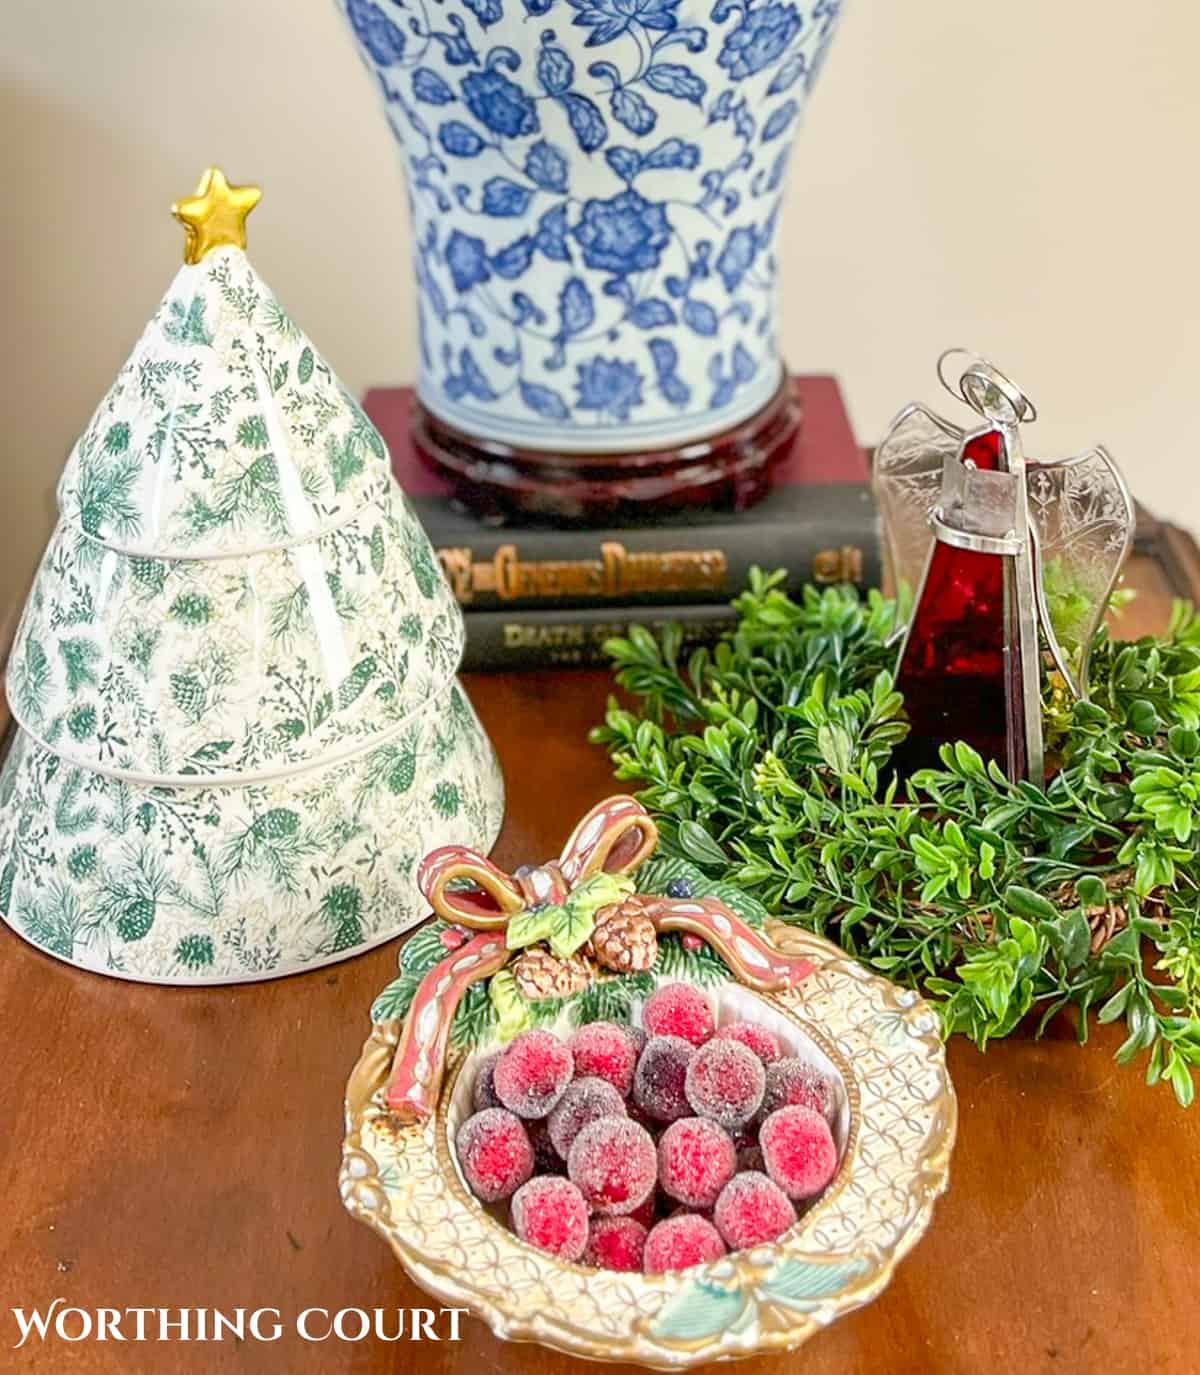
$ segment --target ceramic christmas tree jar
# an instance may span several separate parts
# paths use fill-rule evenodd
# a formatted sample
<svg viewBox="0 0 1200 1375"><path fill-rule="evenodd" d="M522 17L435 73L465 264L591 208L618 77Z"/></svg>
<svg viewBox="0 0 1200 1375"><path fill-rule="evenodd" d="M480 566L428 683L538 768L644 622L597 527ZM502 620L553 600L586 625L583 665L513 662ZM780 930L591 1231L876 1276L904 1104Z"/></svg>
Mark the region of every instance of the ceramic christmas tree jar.
<svg viewBox="0 0 1200 1375"><path fill-rule="evenodd" d="M258 195L210 172L196 197L176 208L189 230L189 257L73 452L58 487L60 518L32 589L10 658L6 689L19 730L0 779L0 912L17 931L50 953L103 973L164 982L216 982L275 976L343 957L393 936L422 915L413 866L430 843L491 844L500 824L503 789L491 747L455 677L462 652L462 619L421 528L394 483L380 436L245 257L242 220Z"/></svg>
<svg viewBox="0 0 1200 1375"><path fill-rule="evenodd" d="M452 0L342 0L362 56L374 76L406 167L412 214L421 351L416 436L429 457L460 477L472 455L478 466L473 476L555 512L575 513L554 494L582 470L625 483L628 500L650 500L646 476L662 453L726 460L716 437L733 430L744 454L790 440L796 417L779 409L784 377L776 328L776 234L788 159L805 103L837 25L841 0ZM542 485L524 493L502 462ZM538 468L536 454L556 456Z"/></svg>

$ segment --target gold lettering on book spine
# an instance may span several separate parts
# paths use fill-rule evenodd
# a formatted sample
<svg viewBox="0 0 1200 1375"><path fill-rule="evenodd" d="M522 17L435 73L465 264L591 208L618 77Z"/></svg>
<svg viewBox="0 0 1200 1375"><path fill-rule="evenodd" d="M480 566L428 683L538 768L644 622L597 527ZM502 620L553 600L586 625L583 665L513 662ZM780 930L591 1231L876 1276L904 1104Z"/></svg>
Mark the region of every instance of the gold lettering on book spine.
<svg viewBox="0 0 1200 1375"><path fill-rule="evenodd" d="M520 599L557 601L567 597L614 599L640 593L667 592L726 592L729 560L720 549L631 553L616 540L601 543L599 558L567 561L521 560L516 543L500 545L490 560L475 561L471 547L443 547L436 551L459 604L468 605L480 594L493 594L502 602Z"/></svg>

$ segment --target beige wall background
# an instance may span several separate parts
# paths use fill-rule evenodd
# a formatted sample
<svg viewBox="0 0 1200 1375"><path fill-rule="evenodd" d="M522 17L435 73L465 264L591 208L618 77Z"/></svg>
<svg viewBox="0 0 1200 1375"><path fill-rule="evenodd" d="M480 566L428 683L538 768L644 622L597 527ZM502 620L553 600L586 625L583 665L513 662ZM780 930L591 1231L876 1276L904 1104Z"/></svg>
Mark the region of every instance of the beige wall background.
<svg viewBox="0 0 1200 1375"><path fill-rule="evenodd" d="M1142 500L1176 520L1200 526L1193 420L1200 366L1200 276L1197 272L1200 7L1182 0L1007 0L1002 6L931 0L852 0L796 150L781 240L784 344L792 367L840 374L861 439L871 441L905 400L938 397L931 366L942 347L962 342L991 355L1018 378L1043 409L1035 437L1048 455L1102 439L1115 452ZM267 191L250 224L253 260L351 388L412 378L415 347L405 199L390 135L332 0L5 0L0 9L0 171L3 187L0 299L4 469L0 481L0 609L19 602L53 521L52 490L69 448L151 313L180 260L181 233L166 211L210 161Z"/></svg>

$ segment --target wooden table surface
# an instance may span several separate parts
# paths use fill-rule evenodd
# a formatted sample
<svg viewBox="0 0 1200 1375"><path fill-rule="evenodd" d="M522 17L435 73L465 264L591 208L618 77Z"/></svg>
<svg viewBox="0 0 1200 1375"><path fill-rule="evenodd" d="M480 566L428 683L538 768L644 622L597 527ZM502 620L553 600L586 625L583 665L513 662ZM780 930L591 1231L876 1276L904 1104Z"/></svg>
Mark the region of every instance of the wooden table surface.
<svg viewBox="0 0 1200 1375"><path fill-rule="evenodd" d="M381 1242L342 1211L337 1190L343 1086L365 1036L371 998L393 976L395 943L331 969L260 985L196 991L138 986L79 972L41 955L0 926L0 1180L6 1224L0 1240L0 1371L333 1374L337 1372L565 1372L583 1365L538 1347L506 1345L469 1319L458 1344L306 1343L294 1335L295 1318L305 1307L395 1309L425 1302ZM1121 1036L1102 1027L1081 1050L1066 1026L1040 1044L1017 1036L981 1054L959 1038L948 1049L961 1109L950 1191L937 1206L931 1229L877 1301L816 1337L799 1355L757 1360L755 1375L920 1372L1189 1372L1200 1369L1200 1318L1194 1262L1200 1207L1200 1106L1188 1113L1110 1058ZM613 788L604 754L584 742L610 687L605 674L590 673L471 677L467 686L500 753L509 788L508 817L496 853L505 866L556 853L570 823ZM81 1307L278 1308L286 1334L276 1343L14 1345L19 1337L11 1307L45 1306L58 1295ZM1123 622L1129 635L1162 626L1170 596L1163 558L1140 557L1129 572L1141 595ZM1194 567L1195 547L1183 540L1174 555Z"/></svg>

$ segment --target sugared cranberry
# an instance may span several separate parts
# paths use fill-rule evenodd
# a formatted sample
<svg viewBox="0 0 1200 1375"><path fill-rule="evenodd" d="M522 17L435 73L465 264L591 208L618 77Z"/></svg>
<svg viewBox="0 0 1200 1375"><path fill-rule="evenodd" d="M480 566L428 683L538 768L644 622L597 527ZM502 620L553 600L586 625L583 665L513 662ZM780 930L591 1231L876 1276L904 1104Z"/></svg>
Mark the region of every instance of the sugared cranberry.
<svg viewBox="0 0 1200 1375"><path fill-rule="evenodd" d="M812 1199L822 1192L833 1178L837 1168L837 1151L827 1120L818 1112L802 1106L792 1106L779 1109L768 1116L760 1128L759 1141L768 1174L792 1200Z"/></svg>
<svg viewBox="0 0 1200 1375"><path fill-rule="evenodd" d="M636 1106L649 1117L657 1121L668 1122L693 1114L684 1091L688 1066L695 1052L694 1047L687 1041L675 1036L650 1036L639 1060L635 1075L633 1095Z"/></svg>
<svg viewBox="0 0 1200 1375"><path fill-rule="evenodd" d="M659 1184L669 1196L690 1208L711 1210L721 1191L733 1176L736 1168L736 1151L728 1134L714 1122L698 1116L676 1120L664 1132L658 1143Z"/></svg>
<svg viewBox="0 0 1200 1375"><path fill-rule="evenodd" d="M625 1102L620 1093L607 1080L594 1076L573 1079L547 1119L549 1137L559 1155L565 1160L578 1133L591 1122L606 1116L626 1116Z"/></svg>
<svg viewBox="0 0 1200 1375"><path fill-rule="evenodd" d="M698 1115L710 1118L732 1131L750 1121L758 1110L763 1098L766 1071L758 1057L737 1040L714 1040L696 1050L687 1068L685 1090L689 1104Z"/></svg>
<svg viewBox="0 0 1200 1375"><path fill-rule="evenodd" d="M656 1183L657 1158L653 1140L644 1128L622 1116L599 1118L583 1128L575 1138L567 1158L569 1177L578 1187L589 1206L598 1212L616 1214L631 1214L652 1192Z"/></svg>
<svg viewBox="0 0 1200 1375"><path fill-rule="evenodd" d="M756 1023L748 1021L736 1021L719 1027L715 1034L715 1038L721 1040L733 1040L745 1046L756 1055L766 1067L781 1058L782 1052L779 1041L770 1031Z"/></svg>
<svg viewBox="0 0 1200 1375"><path fill-rule="evenodd" d="M713 1216L714 1223L730 1250L739 1250L774 1241L796 1221L796 1214L792 1203L780 1187L764 1173L747 1171L736 1174L723 1189L717 1201Z"/></svg>
<svg viewBox="0 0 1200 1375"><path fill-rule="evenodd" d="M494 1087L494 1070L502 1052L496 1050L481 1060L476 1070L472 1090L472 1105L476 1112L487 1108L503 1106L496 1095Z"/></svg>
<svg viewBox="0 0 1200 1375"><path fill-rule="evenodd" d="M630 1216L615 1216L599 1215L592 1218L586 1247L582 1258L584 1264L615 1271L638 1272L642 1270L645 1243L648 1231L647 1227Z"/></svg>
<svg viewBox="0 0 1200 1375"><path fill-rule="evenodd" d="M828 1078L808 1063L797 1057L785 1057L768 1066L762 1104L759 1115L761 1120L783 1106L806 1106L830 1118L833 1108L833 1088Z"/></svg>
<svg viewBox="0 0 1200 1375"><path fill-rule="evenodd" d="M639 1051L639 1047L630 1029L611 1022L597 1021L581 1026L570 1041L577 1076L595 1076L609 1081L622 1097L627 1097L631 1089Z"/></svg>
<svg viewBox="0 0 1200 1375"><path fill-rule="evenodd" d="M698 1214L685 1214L657 1223L646 1238L643 1263L645 1273L653 1274L683 1269L722 1258L726 1250L720 1235L712 1222Z"/></svg>
<svg viewBox="0 0 1200 1375"><path fill-rule="evenodd" d="M651 1037L670 1036L682 1038L694 1046L702 1045L712 1037L715 1027L713 1012L708 999L693 985L679 982L661 985L647 1000L644 1006L642 1020L647 1032Z"/></svg>
<svg viewBox="0 0 1200 1375"><path fill-rule="evenodd" d="M466 1119L459 1128L455 1138L458 1159L468 1184L477 1197L486 1202L494 1202L508 1197L531 1177L534 1165L534 1152L523 1124L514 1114L502 1108L488 1108Z"/></svg>
<svg viewBox="0 0 1200 1375"><path fill-rule="evenodd" d="M541 1028L522 1032L505 1048L496 1064L493 1076L494 1091L504 1106L522 1118L533 1119L546 1116L559 1100L573 1074L573 1060L570 1048L551 1032Z"/></svg>
<svg viewBox="0 0 1200 1375"><path fill-rule="evenodd" d="M574 1261L581 1258L587 1243L589 1218L587 1206L579 1190L567 1179L560 1176L536 1176L520 1187L513 1196L511 1210L513 1227L519 1237L542 1250L566 1260Z"/></svg>

